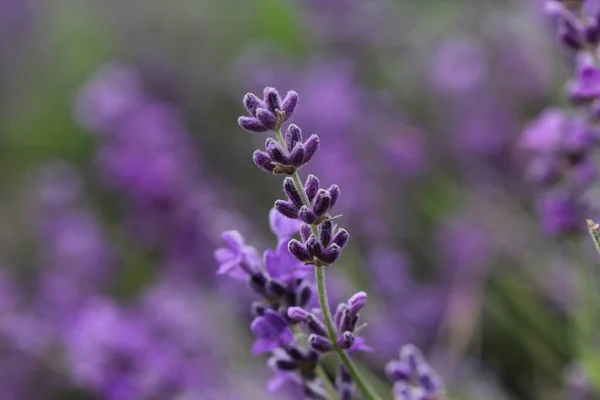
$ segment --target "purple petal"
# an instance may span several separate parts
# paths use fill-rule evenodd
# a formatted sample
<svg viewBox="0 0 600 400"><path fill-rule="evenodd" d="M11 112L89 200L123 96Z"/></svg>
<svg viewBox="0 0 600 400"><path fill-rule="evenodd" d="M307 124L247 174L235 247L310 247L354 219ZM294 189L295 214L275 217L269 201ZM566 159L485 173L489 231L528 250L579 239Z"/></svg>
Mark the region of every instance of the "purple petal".
<svg viewBox="0 0 600 400"><path fill-rule="evenodd" d="M239 232L235 230L230 230L232 231L227 231L222 233L221 237L233 250L237 252L241 251L244 245L245 245L245 241L243 237Z"/></svg>
<svg viewBox="0 0 600 400"><path fill-rule="evenodd" d="M283 215L274 208L269 211L269 218L270 228L272 232L276 235L278 239L288 239L295 235L300 229L301 221L294 219L289 218Z"/></svg>
<svg viewBox="0 0 600 400"><path fill-rule="evenodd" d="M258 338L254 343L252 349L252 354L255 355L259 355L273 350L279 346L278 342L271 339L263 338Z"/></svg>

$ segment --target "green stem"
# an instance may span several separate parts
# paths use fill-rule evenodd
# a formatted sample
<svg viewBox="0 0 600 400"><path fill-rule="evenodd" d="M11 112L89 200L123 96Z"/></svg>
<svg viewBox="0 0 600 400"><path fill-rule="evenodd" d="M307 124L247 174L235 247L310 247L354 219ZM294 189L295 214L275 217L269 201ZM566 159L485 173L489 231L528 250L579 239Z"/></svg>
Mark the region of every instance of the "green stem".
<svg viewBox="0 0 600 400"><path fill-rule="evenodd" d="M365 400L381 400L369 383L363 379L356 366L346 351L341 349L337 345L337 336L332 314L329 305L326 287L324 267L315 266L315 273L319 303L327 330L329 340L333 343L335 352L350 374L357 386L364 395ZM303 202L307 207L311 206L310 202L303 185L298 172L293 172L292 178L302 198ZM275 131L276 138L286 152L288 150L280 128ZM311 227L313 233L318 237L318 231L317 226L313 225Z"/></svg>

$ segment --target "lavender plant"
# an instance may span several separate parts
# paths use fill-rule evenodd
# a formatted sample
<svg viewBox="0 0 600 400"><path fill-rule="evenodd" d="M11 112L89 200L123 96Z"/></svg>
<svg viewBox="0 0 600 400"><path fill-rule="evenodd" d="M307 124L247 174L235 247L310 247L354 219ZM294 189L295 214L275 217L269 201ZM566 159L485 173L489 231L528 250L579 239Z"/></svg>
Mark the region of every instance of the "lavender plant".
<svg viewBox="0 0 600 400"><path fill-rule="evenodd" d="M262 99L251 93L244 95L243 103L250 116L239 117L238 122L243 129L253 132L273 132L275 137L266 138L265 151L257 150L253 156L254 163L264 171L277 175L286 175L282 186L287 199L276 201L270 216L271 228L279 240L277 250L267 250L261 259L257 250L248 244L238 231L226 231L222 236L229 247L217 249L215 256L220 265L218 273L249 281L250 288L262 298L251 306L255 318L250 326L257 338L252 349L254 354L272 353L268 363L277 376L269 383L269 390L277 389L283 382L291 382L301 388L308 399L353 399L355 384L366 400L375 400L380 398L369 383L360 373L351 356L354 352L370 350L359 334L365 324L360 324L360 312L367 302L367 294L363 292L356 293L345 303L340 303L332 314L325 284L325 272L340 256L349 239L349 233L334 222L340 217L332 214L333 209L340 197L340 188L335 184L324 190L317 176L309 175L303 184L298 171L311 160L319 148L320 138L315 134L304 141L301 130L296 124L289 124L284 131L283 124L291 118L298 104L298 94L290 90L283 99L274 88L266 87ZM395 383L395 399L414 399L439 400L445 397L442 383L415 348L411 346L403 349L399 361L389 364L388 371ZM339 375L335 384L331 382L323 366L322 359L329 353L335 353L341 363ZM320 309L306 309L314 289L306 278L313 268ZM299 231L300 240L292 238Z"/></svg>

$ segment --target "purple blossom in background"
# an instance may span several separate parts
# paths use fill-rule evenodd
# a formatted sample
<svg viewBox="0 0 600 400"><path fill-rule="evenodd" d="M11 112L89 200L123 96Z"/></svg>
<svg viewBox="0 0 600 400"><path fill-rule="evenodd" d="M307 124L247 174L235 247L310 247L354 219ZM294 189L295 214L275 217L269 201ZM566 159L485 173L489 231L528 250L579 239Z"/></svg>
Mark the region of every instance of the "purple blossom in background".
<svg viewBox="0 0 600 400"><path fill-rule="evenodd" d="M430 64L432 69L431 74L431 78L435 87L452 92L464 93L480 87L487 78L488 72L486 64L486 55L482 44L474 38L466 36L459 36L447 40L440 45L434 55L434 59Z"/></svg>
<svg viewBox="0 0 600 400"><path fill-rule="evenodd" d="M151 249L158 254L159 264L166 266L175 275L197 276L203 274L203 269L197 267L209 264L212 253L210 244L217 239L213 234L217 217L223 214L212 188L200 181L199 168L193 141L174 106L152 97L143 86L143 79L136 70L131 67L113 64L105 67L83 87L76 104L77 117L85 127L98 134L99 148L97 154L97 162L100 174L107 186L119 192L125 199L125 222L131 235L147 249Z"/></svg>
<svg viewBox="0 0 600 400"><path fill-rule="evenodd" d="M524 130L522 145L532 156L529 169L529 178L540 185L544 191L537 200L537 210L540 217L543 231L550 235L561 235L580 232L583 214L590 209L582 195L594 181L597 174L597 167L591 159L592 152L598 145L598 135L582 116L570 115L558 109L549 109L544 112Z"/></svg>

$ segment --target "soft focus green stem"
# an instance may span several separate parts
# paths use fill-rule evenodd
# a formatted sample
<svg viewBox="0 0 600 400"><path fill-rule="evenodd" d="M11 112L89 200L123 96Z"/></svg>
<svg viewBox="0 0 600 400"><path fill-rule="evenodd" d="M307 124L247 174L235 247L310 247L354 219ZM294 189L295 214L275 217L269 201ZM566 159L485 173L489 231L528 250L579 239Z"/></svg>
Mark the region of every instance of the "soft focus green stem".
<svg viewBox="0 0 600 400"><path fill-rule="evenodd" d="M319 303L327 330L329 339L334 344L334 350L346 368L366 400L381 400L381 399L367 381L364 380L353 361L345 350L340 349L337 345L337 338L336 331L328 300L326 288L325 272L323 266L315 266L315 273ZM294 171L292 178L302 198L304 204L309 207L311 206L310 202L298 173ZM277 139L285 151L287 151L286 144L280 129L274 131ZM318 231L317 226L313 225L311 227L313 233L318 237Z"/></svg>

